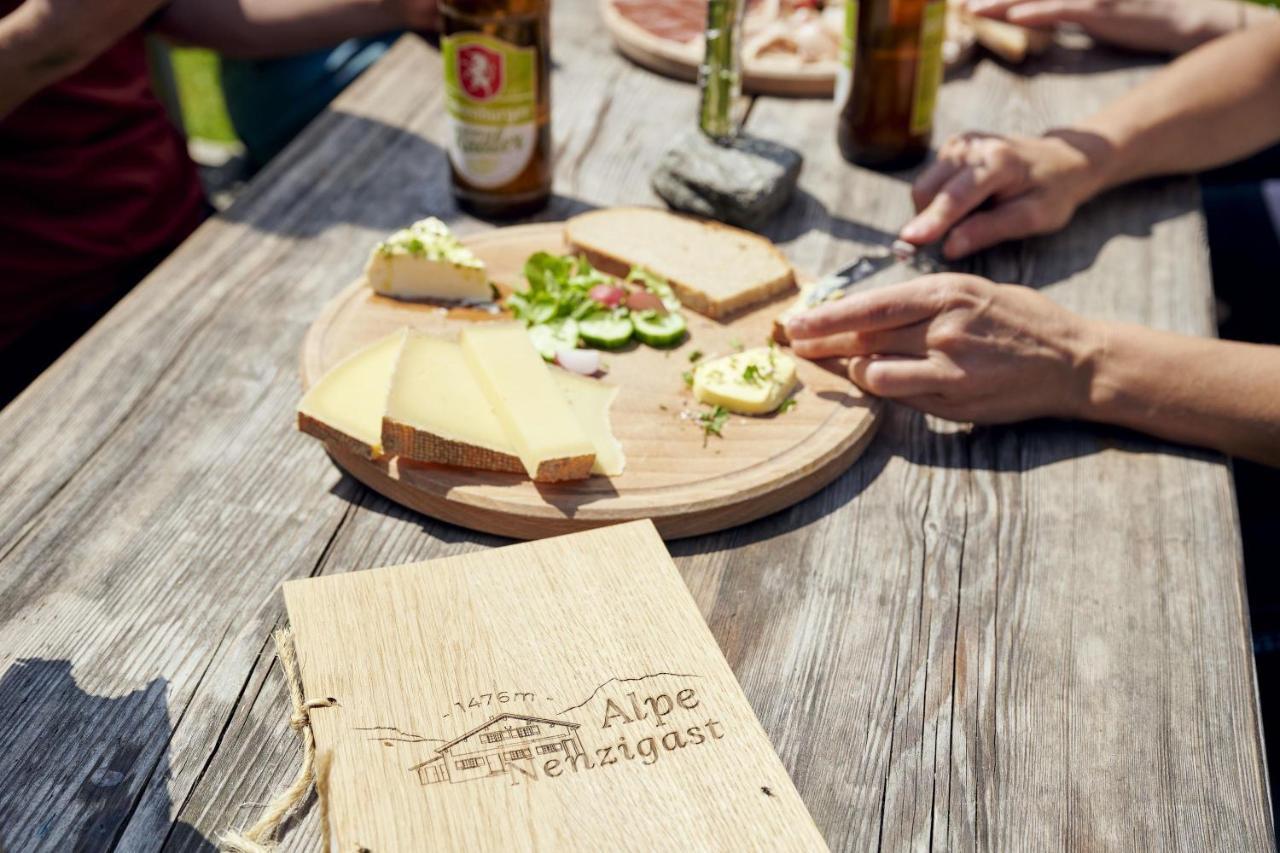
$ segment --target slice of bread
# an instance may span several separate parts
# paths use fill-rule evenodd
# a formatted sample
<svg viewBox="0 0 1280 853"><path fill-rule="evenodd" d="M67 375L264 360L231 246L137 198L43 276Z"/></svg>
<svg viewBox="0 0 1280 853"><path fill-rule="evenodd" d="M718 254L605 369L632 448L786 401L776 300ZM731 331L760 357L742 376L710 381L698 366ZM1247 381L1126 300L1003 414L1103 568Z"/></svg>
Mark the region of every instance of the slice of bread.
<svg viewBox="0 0 1280 853"><path fill-rule="evenodd" d="M565 230L566 241L574 251L584 253L595 267L613 275L624 276L634 264L666 279L685 307L717 320L794 288L795 274L787 259L770 241L755 234L715 222L703 221L653 208L623 207L593 211L568 219Z"/></svg>

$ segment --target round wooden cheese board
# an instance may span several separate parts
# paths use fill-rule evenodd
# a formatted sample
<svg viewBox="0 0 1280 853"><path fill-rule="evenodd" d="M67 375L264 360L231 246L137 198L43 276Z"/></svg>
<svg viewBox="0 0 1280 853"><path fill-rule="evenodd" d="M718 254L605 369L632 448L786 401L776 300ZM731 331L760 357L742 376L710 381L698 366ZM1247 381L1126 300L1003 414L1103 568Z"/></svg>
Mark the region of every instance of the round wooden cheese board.
<svg viewBox="0 0 1280 853"><path fill-rule="evenodd" d="M701 36L685 42L659 36L629 19L619 11L612 0L602 0L600 7L602 17L619 51L634 62L662 75L689 81L696 80L704 49ZM764 56L745 60L742 73L743 91L750 94L827 98L832 96L839 65L838 61L806 62L792 56Z"/></svg>
<svg viewBox="0 0 1280 853"><path fill-rule="evenodd" d="M682 377L695 350L709 358L766 342L773 319L791 297L787 296L722 323L685 311L690 333L678 348L662 350L639 345L603 356L609 372L603 379L622 388L611 410L612 427L628 456L622 476L538 485L519 475L404 463L393 457L372 461L330 442L326 448L337 464L362 483L406 507L460 526L519 539L533 539L641 518L651 518L664 538L674 539L728 528L783 509L819 491L853 464L873 435L880 411L880 401L863 396L841 373L798 359L799 388L789 411L763 417L731 416L719 437L705 434L696 420L697 406ZM488 314L383 298L358 281L338 294L309 328L302 350L302 382L307 388L345 356L402 326L453 337L467 323L492 321ZM548 223L502 228L462 240L486 263L492 280L506 288L522 288L521 269L535 251L565 252L562 223Z"/></svg>

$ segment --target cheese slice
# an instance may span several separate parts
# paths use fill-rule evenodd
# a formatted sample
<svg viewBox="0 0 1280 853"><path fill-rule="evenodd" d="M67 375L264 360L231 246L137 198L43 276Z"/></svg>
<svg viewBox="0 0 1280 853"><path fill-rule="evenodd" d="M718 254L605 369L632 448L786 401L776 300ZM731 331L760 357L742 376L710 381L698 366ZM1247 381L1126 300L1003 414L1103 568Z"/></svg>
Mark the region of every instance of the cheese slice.
<svg viewBox="0 0 1280 853"><path fill-rule="evenodd" d="M406 299L435 299L453 301L492 301L494 296L489 284L485 265L455 237L441 220L432 216L394 233L374 248L365 270L365 280L375 292Z"/></svg>
<svg viewBox="0 0 1280 853"><path fill-rule="evenodd" d="M307 391L298 406L297 421L299 430L328 442L333 442L368 458L377 458L382 455L382 417L397 356L408 332L402 329L349 356L331 369Z"/></svg>
<svg viewBox="0 0 1280 853"><path fill-rule="evenodd" d="M383 419L383 452L413 461L525 474L525 469L492 405L480 386L459 343L410 332L398 358ZM555 382L596 451L591 473L609 476L620 475L625 467L625 455L611 428L610 408L619 388L554 367L549 369Z"/></svg>
<svg viewBox="0 0 1280 853"><path fill-rule="evenodd" d="M382 423L382 441L387 453L418 462L445 464L490 470L524 473L525 469L492 405L477 380L459 343L418 333L409 333L397 361Z"/></svg>
<svg viewBox="0 0 1280 853"><path fill-rule="evenodd" d="M512 323L486 323L466 328L461 335L461 345L478 383L487 396L512 445L530 477L536 481L549 482L588 477L594 464L595 448L553 378L549 368L533 346L523 325Z"/></svg>
<svg viewBox="0 0 1280 853"><path fill-rule="evenodd" d="M619 391L619 387L556 368L551 368L552 374L582 427L595 448L595 461L592 468L592 473L611 477L621 475L625 467L625 456L621 443L614 437L611 426L610 408Z"/></svg>
<svg viewBox="0 0 1280 853"><path fill-rule="evenodd" d="M796 386L796 365L792 358L771 347L758 347L708 361L697 366L693 372L693 395L699 402L709 405L718 405L735 413L752 415L765 414L776 410Z"/></svg>

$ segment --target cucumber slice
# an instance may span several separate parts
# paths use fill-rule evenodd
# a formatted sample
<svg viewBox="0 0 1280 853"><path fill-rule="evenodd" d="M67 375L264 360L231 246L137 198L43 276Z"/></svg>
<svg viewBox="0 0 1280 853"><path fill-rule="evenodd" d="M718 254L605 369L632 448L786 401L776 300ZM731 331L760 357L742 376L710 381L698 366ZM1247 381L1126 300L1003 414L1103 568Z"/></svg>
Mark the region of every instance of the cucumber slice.
<svg viewBox="0 0 1280 853"><path fill-rule="evenodd" d="M635 336L644 343L654 347L668 347L676 345L684 338L687 328L686 321L679 312L670 312L662 315L655 311L644 311L633 314L632 318L635 329Z"/></svg>
<svg viewBox="0 0 1280 853"><path fill-rule="evenodd" d="M634 327L630 318L624 313L598 311L580 320L578 324L582 340L588 345L604 349L616 349L626 345L633 335Z"/></svg>
<svg viewBox="0 0 1280 853"><path fill-rule="evenodd" d="M529 326L528 331L533 346L546 361L554 361L557 352L563 349L571 349L576 348L580 332L578 323L570 317L544 324Z"/></svg>

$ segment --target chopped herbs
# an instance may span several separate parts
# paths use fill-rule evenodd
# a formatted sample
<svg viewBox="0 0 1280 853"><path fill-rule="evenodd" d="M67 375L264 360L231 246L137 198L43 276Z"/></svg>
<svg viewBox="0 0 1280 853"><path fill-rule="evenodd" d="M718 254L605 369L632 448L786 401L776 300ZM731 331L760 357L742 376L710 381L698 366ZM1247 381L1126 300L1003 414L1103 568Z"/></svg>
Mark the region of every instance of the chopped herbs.
<svg viewBox="0 0 1280 853"><path fill-rule="evenodd" d="M744 381L751 384L759 384L762 380L762 375L758 365L751 363L745 367L742 376Z"/></svg>
<svg viewBox="0 0 1280 853"><path fill-rule="evenodd" d="M778 413L784 413L789 411L795 407L797 403L796 398L790 397L782 402L778 409Z"/></svg>
<svg viewBox="0 0 1280 853"><path fill-rule="evenodd" d="M408 255L435 261L443 261L462 268L483 269L483 263L453 235L445 224L436 217L429 217L396 232L377 245L376 251L383 256Z"/></svg>
<svg viewBox="0 0 1280 853"><path fill-rule="evenodd" d="M732 348L738 352L742 352L744 350L744 346L743 342L739 339L735 339L730 340L729 344Z"/></svg>
<svg viewBox="0 0 1280 853"><path fill-rule="evenodd" d="M722 438L722 431L729 418L729 411L722 406L718 405L713 408L702 411L697 417L697 422L704 432L704 446L706 437L713 435Z"/></svg>
<svg viewBox="0 0 1280 853"><path fill-rule="evenodd" d="M692 371L687 370L682 373L682 377L686 387L692 388L694 381L694 375Z"/></svg>
<svg viewBox="0 0 1280 853"><path fill-rule="evenodd" d="M689 354L688 359L691 364L696 363L704 356L701 350L694 350Z"/></svg>

